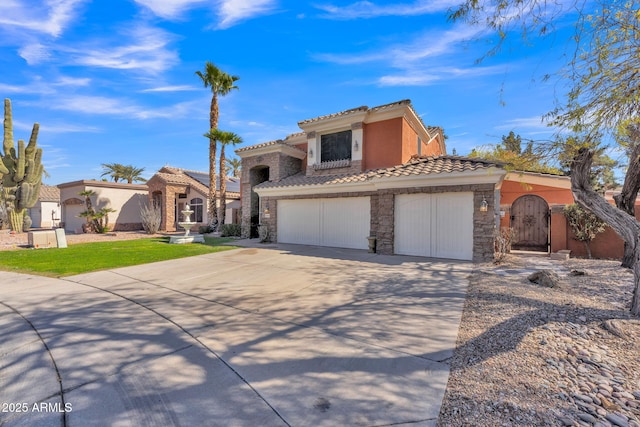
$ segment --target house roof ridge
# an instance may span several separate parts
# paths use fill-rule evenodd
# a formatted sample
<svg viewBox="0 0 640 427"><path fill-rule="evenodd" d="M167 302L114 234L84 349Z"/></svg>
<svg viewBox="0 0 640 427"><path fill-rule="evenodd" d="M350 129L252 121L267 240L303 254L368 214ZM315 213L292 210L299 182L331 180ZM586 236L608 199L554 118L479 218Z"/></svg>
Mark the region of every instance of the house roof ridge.
<svg viewBox="0 0 640 427"><path fill-rule="evenodd" d="M353 108L341 111L342 112L328 114L319 116L312 118L303 120L298 122L299 127L304 124L311 123L326 119L343 116L357 112L366 111L370 110L368 106L363 105L363 106Z"/></svg>
<svg viewBox="0 0 640 427"><path fill-rule="evenodd" d="M300 149L293 145L288 144L281 139L274 140L265 142L253 145L240 148L234 151L237 152L244 152L249 151L255 149L262 148L275 145L281 145L286 146L301 152L307 152ZM287 138L291 136L290 134Z"/></svg>

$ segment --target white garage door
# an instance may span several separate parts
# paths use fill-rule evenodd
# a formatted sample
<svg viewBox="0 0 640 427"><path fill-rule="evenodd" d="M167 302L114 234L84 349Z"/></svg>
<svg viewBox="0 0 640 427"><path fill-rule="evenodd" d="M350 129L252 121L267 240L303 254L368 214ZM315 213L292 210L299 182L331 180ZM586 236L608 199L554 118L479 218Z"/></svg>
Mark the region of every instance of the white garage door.
<svg viewBox="0 0 640 427"><path fill-rule="evenodd" d="M414 255L438 258L446 258L466 260L471 260L473 256L473 193L469 192L452 193L398 195L395 197L394 250L396 254Z"/></svg>
<svg viewBox="0 0 640 427"><path fill-rule="evenodd" d="M313 199L283 200L278 201L277 214L277 242L360 249L367 249L370 230L370 197L350 197L348 198Z"/></svg>

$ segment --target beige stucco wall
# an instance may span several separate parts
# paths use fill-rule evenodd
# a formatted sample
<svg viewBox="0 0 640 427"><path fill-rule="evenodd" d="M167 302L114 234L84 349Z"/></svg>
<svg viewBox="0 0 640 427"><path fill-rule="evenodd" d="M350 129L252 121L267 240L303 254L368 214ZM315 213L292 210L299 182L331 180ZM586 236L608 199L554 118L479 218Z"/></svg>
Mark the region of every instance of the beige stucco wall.
<svg viewBox="0 0 640 427"><path fill-rule="evenodd" d="M52 228L58 226L60 221L62 208L59 202L41 201L36 203L33 207L29 209L30 216L32 220L32 228ZM54 212L54 216L57 221L52 221L52 212Z"/></svg>
<svg viewBox="0 0 640 427"><path fill-rule="evenodd" d="M126 229L138 229L141 222L140 215L140 207L147 202L148 190L146 185L136 184L124 184L109 182L84 180L59 185L61 203L63 204L62 219L65 225L65 230L69 232L81 232L82 224L86 221L82 218L77 218L78 213L85 210L84 206L67 206L65 202L72 199L84 199L79 193L86 190L94 191L96 195L92 196L92 201L96 210L103 208L110 208L117 211L109 214L109 226L111 230Z"/></svg>

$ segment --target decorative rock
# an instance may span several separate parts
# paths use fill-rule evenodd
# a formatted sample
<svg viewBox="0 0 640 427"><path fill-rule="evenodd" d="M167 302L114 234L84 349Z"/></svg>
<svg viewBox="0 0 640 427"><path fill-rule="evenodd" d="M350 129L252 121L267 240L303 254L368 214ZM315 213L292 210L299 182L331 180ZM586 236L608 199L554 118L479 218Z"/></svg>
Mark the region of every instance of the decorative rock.
<svg viewBox="0 0 640 427"><path fill-rule="evenodd" d="M617 414L610 413L605 416L605 418L613 424L620 427L629 427L629 424L626 418L621 415Z"/></svg>
<svg viewBox="0 0 640 427"><path fill-rule="evenodd" d="M593 424L596 422L597 422L597 418L589 414L582 413L577 416L583 421Z"/></svg>
<svg viewBox="0 0 640 427"><path fill-rule="evenodd" d="M541 286L552 288L558 288L560 285L560 280L558 274L551 270L545 270L547 269L535 272L528 276L528 280Z"/></svg>
<svg viewBox="0 0 640 427"><path fill-rule="evenodd" d="M602 399L601 397L601 406L608 411L616 411L620 409L620 407L609 400L603 397Z"/></svg>

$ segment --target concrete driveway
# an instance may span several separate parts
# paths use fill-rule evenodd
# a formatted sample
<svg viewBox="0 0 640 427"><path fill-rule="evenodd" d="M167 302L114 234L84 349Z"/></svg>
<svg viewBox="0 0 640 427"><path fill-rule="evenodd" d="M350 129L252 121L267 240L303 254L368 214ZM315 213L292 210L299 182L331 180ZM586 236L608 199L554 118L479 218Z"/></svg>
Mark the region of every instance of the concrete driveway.
<svg viewBox="0 0 640 427"><path fill-rule="evenodd" d="M171 261L55 279L0 272L0 426L14 426L332 426L435 425L449 373L447 361L454 347L471 264L400 256L382 256L362 251L274 244L270 247L248 248Z"/></svg>

